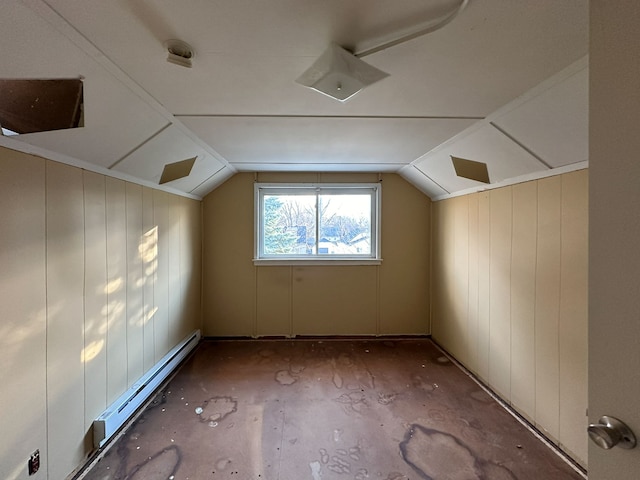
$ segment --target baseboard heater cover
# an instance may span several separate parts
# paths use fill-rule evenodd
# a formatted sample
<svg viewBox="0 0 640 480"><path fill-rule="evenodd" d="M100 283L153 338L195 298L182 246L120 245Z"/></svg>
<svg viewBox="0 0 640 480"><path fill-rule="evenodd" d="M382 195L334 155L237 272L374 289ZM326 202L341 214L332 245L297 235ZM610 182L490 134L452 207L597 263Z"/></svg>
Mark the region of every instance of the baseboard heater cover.
<svg viewBox="0 0 640 480"><path fill-rule="evenodd" d="M164 381L197 345L201 337L201 330L195 330L171 350L136 382L132 387L123 394L98 417L93 423L93 442L95 448L100 448L109 440Z"/></svg>

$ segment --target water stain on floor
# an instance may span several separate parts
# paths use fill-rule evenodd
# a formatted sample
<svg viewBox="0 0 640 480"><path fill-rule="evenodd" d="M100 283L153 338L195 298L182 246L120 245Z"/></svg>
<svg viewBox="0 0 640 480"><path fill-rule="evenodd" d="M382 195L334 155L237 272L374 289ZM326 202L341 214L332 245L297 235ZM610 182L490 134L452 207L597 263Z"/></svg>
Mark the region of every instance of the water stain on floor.
<svg viewBox="0 0 640 480"><path fill-rule="evenodd" d="M199 479L282 480L578 480L583 478L530 433L446 357L428 339L324 340L204 340L187 362L126 431L85 476L85 480Z"/></svg>
<svg viewBox="0 0 640 480"><path fill-rule="evenodd" d="M422 479L427 480L447 479L452 480L481 480L485 479L498 480L517 480L513 473L504 467L492 463L485 459L477 457L471 449L464 442L450 434L415 424L409 428L400 446L400 450L404 459Z"/></svg>

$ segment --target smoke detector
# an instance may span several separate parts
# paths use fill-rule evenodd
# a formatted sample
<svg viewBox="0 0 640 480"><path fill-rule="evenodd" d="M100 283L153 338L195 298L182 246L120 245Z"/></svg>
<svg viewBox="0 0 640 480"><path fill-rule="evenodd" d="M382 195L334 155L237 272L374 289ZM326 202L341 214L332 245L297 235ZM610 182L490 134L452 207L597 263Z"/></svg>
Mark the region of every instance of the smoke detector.
<svg viewBox="0 0 640 480"><path fill-rule="evenodd" d="M192 68L192 61L195 56L193 48L187 43L181 40L175 39L170 39L165 42L164 45L168 53L167 62L188 68Z"/></svg>

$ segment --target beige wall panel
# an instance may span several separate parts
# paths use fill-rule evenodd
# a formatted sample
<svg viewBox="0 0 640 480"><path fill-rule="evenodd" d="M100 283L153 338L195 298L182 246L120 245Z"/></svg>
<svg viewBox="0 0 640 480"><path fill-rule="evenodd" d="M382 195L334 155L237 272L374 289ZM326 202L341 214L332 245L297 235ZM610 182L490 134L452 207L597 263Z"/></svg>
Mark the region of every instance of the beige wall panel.
<svg viewBox="0 0 640 480"><path fill-rule="evenodd" d="M182 305L181 268L181 260L180 256L181 244L181 205L178 197L170 196L168 202L168 278L169 282L168 287L168 310L169 332L169 345L171 347L181 340L181 321L183 316Z"/></svg>
<svg viewBox="0 0 640 480"><path fill-rule="evenodd" d="M433 221L432 313L434 339L493 388L518 411L544 431L554 442L558 443L581 464L586 465L585 415L587 392L586 370L587 366L587 170L461 197L435 202L432 207ZM468 309L458 308L455 304L467 289Z"/></svg>
<svg viewBox="0 0 640 480"><path fill-rule="evenodd" d="M127 389L127 348L126 295L127 273L126 203L125 182L107 176L105 180L106 184L107 257L107 318L108 323L107 338L107 404L110 404Z"/></svg>
<svg viewBox="0 0 640 480"><path fill-rule="evenodd" d="M259 172L257 175L257 181L265 183L277 182L292 183L316 183L320 181L320 174L316 172ZM244 175L249 175L254 176L251 174L241 174Z"/></svg>
<svg viewBox="0 0 640 480"><path fill-rule="evenodd" d="M560 296L561 232L561 177L557 176L538 181L538 223L536 277L535 332L536 384L536 424L556 441L559 435L559 358L558 331Z"/></svg>
<svg viewBox="0 0 640 480"><path fill-rule="evenodd" d="M380 178L384 178L383 186L383 193L386 186L392 187L392 182L396 184L407 182L398 175L380 175L376 173L357 173L329 172L320 172L318 175L318 181L325 183L361 182L366 183L377 183ZM423 201L425 197L424 194L421 194Z"/></svg>
<svg viewBox="0 0 640 480"><path fill-rule="evenodd" d="M183 320L180 337L183 338L195 329L200 327L200 293L201 265L200 202L181 197L180 201L181 205L181 261L181 281Z"/></svg>
<svg viewBox="0 0 640 480"><path fill-rule="evenodd" d="M273 325L275 312L287 312L292 298L294 303L291 320L293 328L283 332L294 335L324 332L329 335L357 333L370 335L411 333L424 334L429 332L429 286L430 200L394 173L382 175L382 248L383 264L379 266L321 266L302 269L310 274L308 281L313 282L317 274L321 279L320 290L312 293L295 281L295 270L287 292L281 271L260 272L274 267L253 265L254 241L254 174L241 173L234 176L206 197L203 203L204 235L203 262L203 322L205 335L239 336L281 334L288 320L281 318ZM365 322L359 313L342 323L336 322L337 330L333 331L327 325L316 331L316 326L307 324L305 317L295 318L313 309L317 298L335 297L335 285L344 284L344 272L361 283L349 286L341 295L356 298L354 305L349 307L354 312L363 305ZM378 180L378 174L369 174L259 173L256 178L262 182L369 182ZM266 280L275 274L277 285L272 285ZM309 306L299 303L301 298L313 302ZM362 302L363 289L367 293L366 302ZM331 311L332 306L322 305ZM410 227L412 234L405 234Z"/></svg>
<svg viewBox="0 0 640 480"><path fill-rule="evenodd" d="M145 372L155 364L155 316L156 310L154 302L154 294L155 272L157 268L157 229L154 223L153 190L147 187L142 187L142 234L139 247L139 253L142 264L142 276L143 306L142 314L143 332L143 368Z"/></svg>
<svg viewBox="0 0 640 480"><path fill-rule="evenodd" d="M155 361L159 361L171 348L169 341L169 272L168 268L169 250L169 221L168 210L169 194L154 189L153 194L153 206L154 224L157 229L157 266L154 273L154 306L155 312L154 317L154 329Z"/></svg>
<svg viewBox="0 0 640 480"><path fill-rule="evenodd" d="M93 421L107 408L107 329L108 325L107 306L107 265L105 176L83 170L84 192L84 221L85 225L84 246L85 251L84 300L84 348L81 356L84 367L85 432L89 430Z"/></svg>
<svg viewBox="0 0 640 480"><path fill-rule="evenodd" d="M479 198L478 194L472 194L467 197L468 201L468 261L468 307L467 330L468 339L467 350L467 368L474 372L477 372L478 358L479 305L479 239L478 235L479 221Z"/></svg>
<svg viewBox="0 0 640 480"><path fill-rule="evenodd" d="M45 239L45 163L43 159L0 148L0 224L0 317L0 376L2 383L0 390L0 405L7 406L19 404L18 415L5 411L0 417L0 479L27 478L27 459L36 449L40 449L43 473L47 470L46 395L46 306ZM33 478L45 478L43 474Z"/></svg>
<svg viewBox="0 0 640 480"><path fill-rule="evenodd" d="M470 363L469 351L470 339L468 328L469 292L469 205L467 195L451 199L454 210L454 235L452 247L454 252L453 265L453 276L451 290L453 294L451 299L452 307L452 316L448 320L453 326L452 339L456 346L454 350L458 352L460 361L466 365Z"/></svg>
<svg viewBox="0 0 640 480"><path fill-rule="evenodd" d="M584 433L588 423L586 414L587 404L588 316L588 172L584 170L562 176L562 261L561 268L559 332L560 392L559 440L564 448L579 458L587 459L588 438Z"/></svg>
<svg viewBox="0 0 640 480"><path fill-rule="evenodd" d="M205 198L203 206L204 214L204 234L203 319L204 334L210 336L254 336L255 314L255 268L252 263L253 253L253 186L254 174L241 173L235 175Z"/></svg>
<svg viewBox="0 0 640 480"><path fill-rule="evenodd" d="M376 330L376 301L377 291L375 266L295 266L293 270L293 324L295 333L301 335L356 335L373 334Z"/></svg>
<svg viewBox="0 0 640 480"><path fill-rule="evenodd" d="M127 282L126 295L127 343L128 388L132 386L144 373L144 309L143 286L143 265L140 250L142 242L142 187L128 182L125 187L126 195Z"/></svg>
<svg viewBox="0 0 640 480"><path fill-rule="evenodd" d="M382 252L383 264L379 267L380 303L379 333L383 335L411 334L422 335L430 333L428 314L429 310L430 228L430 199L397 175L384 175L383 179L382 192ZM364 177L362 181L371 181L371 178ZM337 176L336 181L343 177ZM323 180L328 175L323 174Z"/></svg>
<svg viewBox="0 0 640 480"><path fill-rule="evenodd" d="M84 458L84 367L81 356L84 348L84 299L84 234L83 188L82 169L47 161L46 175L47 257L47 417L48 443L48 478L65 478Z"/></svg>
<svg viewBox="0 0 640 480"><path fill-rule="evenodd" d="M510 307L511 285L512 198L512 187L507 187L490 191L491 220L490 245L490 331L489 383L505 400L510 401L510 389L511 347L510 343L511 329L511 312Z"/></svg>
<svg viewBox="0 0 640 480"><path fill-rule="evenodd" d="M433 339L442 342L440 338L441 334L441 306L444 290L442 284L442 278L444 270L443 249L443 242L442 238L444 234L443 222L442 218L445 201L433 202L431 208L431 260L430 283L431 310L430 313L429 326Z"/></svg>
<svg viewBox="0 0 640 480"><path fill-rule="evenodd" d="M0 402L9 403L20 397L21 407L28 415L4 416L0 422L4 440L0 440L0 478L27 478L26 468L29 455L38 449L41 455L41 471L33 478L63 479L80 467L92 449L91 422L126 390L128 377L139 377L155 360L153 354L161 342L167 345L166 336L156 338L155 329L146 337L143 313L150 311L147 302L155 300L156 269L151 257L145 257L145 233L154 228L156 217L165 216L164 225L168 224L168 198L178 198L185 208L184 234L191 246L175 255L191 267L194 288L188 283L188 296L195 298L192 318L199 317L200 208L198 202L162 193L156 198L151 190L81 169L0 148L0 217L5 228L0 229L0 269L7 284L0 283L0 372L5 380L0 393ZM167 255L163 272L169 272ZM127 316L138 321L127 325ZM193 329L185 321L181 329ZM155 203L161 212L156 216Z"/></svg>
<svg viewBox="0 0 640 480"><path fill-rule="evenodd" d="M289 336L293 335L292 324L292 266L265 266L257 269L257 336Z"/></svg>
<svg viewBox="0 0 640 480"><path fill-rule="evenodd" d="M432 334L434 339L453 354L456 347L453 335L454 330L452 319L453 312L452 305L452 300L454 296L454 276L453 272L454 258L453 244L455 236L454 225L455 214L452 201L447 200L437 203L437 213L433 216L437 222L433 227L434 232L432 261L434 270L433 275L434 295L432 317Z"/></svg>
<svg viewBox="0 0 640 480"><path fill-rule="evenodd" d="M477 373L488 382L490 369L490 328L491 322L490 299L490 271L491 259L490 255L491 235L491 204L489 192L480 192L478 196L478 310L478 350Z"/></svg>
<svg viewBox="0 0 640 480"><path fill-rule="evenodd" d="M513 202L513 232L511 278L511 404L530 421L534 421L535 415L535 303L537 208L537 182L528 182L512 186Z"/></svg>

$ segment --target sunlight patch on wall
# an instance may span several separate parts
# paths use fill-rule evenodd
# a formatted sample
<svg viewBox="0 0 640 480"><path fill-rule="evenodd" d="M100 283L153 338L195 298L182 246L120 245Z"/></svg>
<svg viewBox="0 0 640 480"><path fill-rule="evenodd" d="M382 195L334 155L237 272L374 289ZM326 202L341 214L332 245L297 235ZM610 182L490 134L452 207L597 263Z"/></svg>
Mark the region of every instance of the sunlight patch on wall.
<svg viewBox="0 0 640 480"><path fill-rule="evenodd" d="M85 346L81 352L81 363L87 363L91 361L96 358L103 349L105 343L104 338L100 340L96 340L92 342Z"/></svg>

